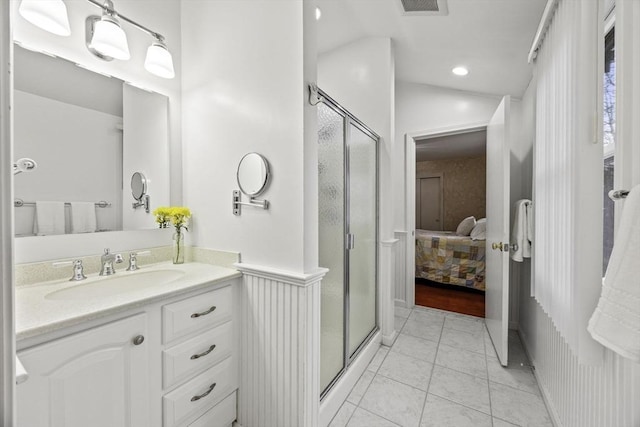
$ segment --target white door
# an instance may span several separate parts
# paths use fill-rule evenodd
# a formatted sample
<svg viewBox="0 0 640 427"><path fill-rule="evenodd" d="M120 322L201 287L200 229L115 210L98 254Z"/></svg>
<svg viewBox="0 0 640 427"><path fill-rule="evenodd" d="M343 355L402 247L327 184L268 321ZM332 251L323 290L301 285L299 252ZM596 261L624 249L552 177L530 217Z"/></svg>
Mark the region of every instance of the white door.
<svg viewBox="0 0 640 427"><path fill-rule="evenodd" d="M510 192L510 172L509 168L510 162L509 134L510 97L505 95L487 126L487 188L486 211L487 221L485 319L487 327L498 357L502 365L506 366L508 362L508 338L509 278L509 238L510 218L509 214L510 204L509 198Z"/></svg>
<svg viewBox="0 0 640 427"><path fill-rule="evenodd" d="M442 224L440 220L441 216L441 177L419 178L419 187L416 193L419 198L418 210L419 208L417 228L422 229L440 231L442 230Z"/></svg>
<svg viewBox="0 0 640 427"><path fill-rule="evenodd" d="M144 427L150 424L150 389L148 342L132 341L137 336L145 336L147 331L146 314L141 314L21 351L18 355L29 375L27 380L17 386L18 416L18 426L64 427Z"/></svg>

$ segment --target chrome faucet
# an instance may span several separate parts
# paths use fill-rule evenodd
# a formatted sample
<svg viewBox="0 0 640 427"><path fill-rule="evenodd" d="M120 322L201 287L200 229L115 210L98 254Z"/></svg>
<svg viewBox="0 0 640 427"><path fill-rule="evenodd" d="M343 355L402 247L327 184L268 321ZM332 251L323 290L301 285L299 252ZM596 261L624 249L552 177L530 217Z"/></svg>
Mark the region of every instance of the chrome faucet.
<svg viewBox="0 0 640 427"><path fill-rule="evenodd" d="M115 274L116 272L114 265L114 263L122 263L123 261L121 254L114 254L110 253L110 249L105 247L104 253L101 257L101 270L99 274L101 276L107 276Z"/></svg>

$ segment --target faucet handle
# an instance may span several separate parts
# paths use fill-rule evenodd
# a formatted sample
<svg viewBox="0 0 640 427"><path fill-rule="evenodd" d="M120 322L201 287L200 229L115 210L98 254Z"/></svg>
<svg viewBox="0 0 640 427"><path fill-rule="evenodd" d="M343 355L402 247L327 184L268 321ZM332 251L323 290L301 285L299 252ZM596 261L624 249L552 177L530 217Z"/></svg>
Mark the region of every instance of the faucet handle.
<svg viewBox="0 0 640 427"><path fill-rule="evenodd" d="M137 262L137 257L140 256L147 256L151 254L152 253L149 250L138 252L130 252L129 257L129 265L127 269L125 270L130 271L134 271L139 269L141 267L138 267Z"/></svg>
<svg viewBox="0 0 640 427"><path fill-rule="evenodd" d="M73 265L73 274L69 281L80 281L86 279L86 277L83 272L83 265L81 259L77 259L73 261L68 261L56 262L52 264L54 268L58 268Z"/></svg>

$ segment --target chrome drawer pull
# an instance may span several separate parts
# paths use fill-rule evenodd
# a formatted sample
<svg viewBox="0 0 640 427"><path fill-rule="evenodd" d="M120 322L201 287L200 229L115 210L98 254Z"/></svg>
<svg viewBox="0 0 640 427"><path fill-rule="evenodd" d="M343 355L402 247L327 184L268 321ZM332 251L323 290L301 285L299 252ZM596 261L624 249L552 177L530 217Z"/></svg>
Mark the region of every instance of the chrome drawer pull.
<svg viewBox="0 0 640 427"><path fill-rule="evenodd" d="M200 395L193 396L191 399L192 402L200 400L200 399L205 397L211 393L215 387L217 383L213 383L209 388L207 391Z"/></svg>
<svg viewBox="0 0 640 427"><path fill-rule="evenodd" d="M216 306L212 306L209 310L199 313L195 313L191 315L191 318L196 318L207 315L213 312L216 308Z"/></svg>
<svg viewBox="0 0 640 427"><path fill-rule="evenodd" d="M209 349L199 354L195 354L190 357L191 360L194 360L207 355L213 351L216 347L215 343L214 345L209 346Z"/></svg>

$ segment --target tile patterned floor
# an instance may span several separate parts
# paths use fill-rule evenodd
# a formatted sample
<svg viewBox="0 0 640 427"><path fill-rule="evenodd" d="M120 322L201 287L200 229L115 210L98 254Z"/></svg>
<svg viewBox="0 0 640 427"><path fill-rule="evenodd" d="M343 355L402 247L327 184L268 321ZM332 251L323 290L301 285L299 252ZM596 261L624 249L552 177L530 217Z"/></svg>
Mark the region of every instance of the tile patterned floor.
<svg viewBox="0 0 640 427"><path fill-rule="evenodd" d="M381 347L332 421L329 427L525 427L553 427L534 376L527 364L527 359L517 334L511 333L509 338L510 364L506 369L498 362L484 323L485 319L422 307L411 310L396 307L396 329L401 332L392 347Z"/></svg>

